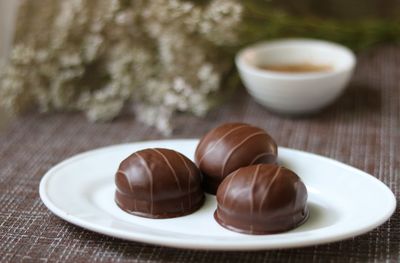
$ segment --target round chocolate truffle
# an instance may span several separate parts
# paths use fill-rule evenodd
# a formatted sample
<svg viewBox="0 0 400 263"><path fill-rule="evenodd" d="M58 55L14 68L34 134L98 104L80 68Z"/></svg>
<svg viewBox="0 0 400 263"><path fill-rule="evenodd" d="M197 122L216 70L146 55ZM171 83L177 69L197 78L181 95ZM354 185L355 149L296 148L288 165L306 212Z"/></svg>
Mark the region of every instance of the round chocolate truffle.
<svg viewBox="0 0 400 263"><path fill-rule="evenodd" d="M307 191L305 186L299 177L292 171L281 166L268 164L260 164L241 168L227 176L218 188L217 197L218 207L214 214L216 221L225 228L238 232L249 234L268 234L286 231L294 228L303 223L308 218L307 197Z"/></svg>
<svg viewBox="0 0 400 263"><path fill-rule="evenodd" d="M210 131L200 140L195 153L195 161L204 176L203 184L206 192L215 194L219 185L226 176L239 168L255 164L264 163L275 163L277 156L277 145L270 135L262 129L254 126L242 123L226 123Z"/></svg>
<svg viewBox="0 0 400 263"><path fill-rule="evenodd" d="M115 201L122 210L135 215L151 218L169 218L181 216L194 212L204 203L204 194L201 184L201 176L200 172L193 162L183 155L175 151L167 149L155 148L142 150L134 153L121 162L115 177L116 188Z"/></svg>

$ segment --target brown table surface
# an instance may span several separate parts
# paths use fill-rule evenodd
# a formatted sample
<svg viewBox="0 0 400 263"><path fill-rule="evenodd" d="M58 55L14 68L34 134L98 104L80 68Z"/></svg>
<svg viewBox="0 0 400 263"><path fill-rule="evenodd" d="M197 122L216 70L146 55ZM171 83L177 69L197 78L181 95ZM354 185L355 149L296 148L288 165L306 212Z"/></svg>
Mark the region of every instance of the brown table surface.
<svg viewBox="0 0 400 263"><path fill-rule="evenodd" d="M94 261L183 262L252 262L256 261L275 262L324 262L345 261L356 262L377 261L400 262L400 214L398 209L389 221L371 232L349 240L330 244L298 249L250 252L218 252L185 250L154 246L111 238L82 229L66 222L51 213L40 200L38 191L39 181L47 170L64 159L80 152L108 145L154 139L166 138L155 130L135 121L132 116L122 116L112 123L98 124L89 124L81 114L58 114L44 115L30 114L14 121L0 136L0 262L31 261L70 262ZM359 63L351 84L343 96L331 107L312 117L296 119L282 117L272 114L254 102L242 89L227 103L213 111L204 120L186 116L178 116L175 121L177 127L173 138L192 138L199 137L211 128L223 122L238 121L252 123L267 129L280 145L328 156L363 170L378 178L391 188L398 201L400 196L400 150L400 46L384 46L362 53L359 57Z"/></svg>

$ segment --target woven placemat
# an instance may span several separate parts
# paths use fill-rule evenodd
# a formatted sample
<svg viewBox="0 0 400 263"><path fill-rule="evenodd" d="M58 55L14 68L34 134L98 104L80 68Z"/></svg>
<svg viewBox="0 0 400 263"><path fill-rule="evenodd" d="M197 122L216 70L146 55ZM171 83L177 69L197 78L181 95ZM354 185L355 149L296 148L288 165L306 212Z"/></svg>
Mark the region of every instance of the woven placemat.
<svg viewBox="0 0 400 263"><path fill-rule="evenodd" d="M120 143L165 138L156 131L137 122L130 116L122 116L112 123L89 124L81 114L62 114L44 115L30 114L16 120L0 136L0 262L25 261L29 262L46 261L52 262L119 261L158 262L291 262L333 262L338 261L361 262L373 261L400 262L400 216L399 208L388 222L367 234L342 242L300 249L250 252L218 252L183 250L148 245L111 238L81 229L60 219L47 210L39 199L38 188L40 179L47 170L64 159L80 152L103 146ZM400 193L400 170L400 47L386 46L366 52L359 56L359 63L351 84L343 96L333 105L317 115L298 119L286 118L272 114L257 104L242 89L226 104L213 111L204 120L186 116L178 116L174 121L177 127L174 138L193 138L198 137L222 122L241 121L255 124L266 129L281 145L324 155L354 166L377 177L390 187L399 201Z"/></svg>

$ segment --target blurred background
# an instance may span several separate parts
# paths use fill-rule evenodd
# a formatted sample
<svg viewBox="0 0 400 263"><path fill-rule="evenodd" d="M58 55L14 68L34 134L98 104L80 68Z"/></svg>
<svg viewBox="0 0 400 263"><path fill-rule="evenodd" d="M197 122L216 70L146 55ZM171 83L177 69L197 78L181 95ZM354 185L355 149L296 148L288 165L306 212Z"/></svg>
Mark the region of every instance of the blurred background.
<svg viewBox="0 0 400 263"><path fill-rule="evenodd" d="M319 16L328 18L353 19L380 17L381 18L390 18L394 19L400 13L398 13L400 5L399 1L393 0L355 0L351 1L339 0L328 0L324 1L312 0L281 0L279 1L264 1L270 3L273 7L278 7L293 14L309 16Z"/></svg>
<svg viewBox="0 0 400 263"><path fill-rule="evenodd" d="M287 37L306 37L324 39L341 43L359 52L378 45L400 41L400 2L393 0L331 0L323 1L313 0L247 1L227 0L177 1L165 0L66 0L18 1L0 0L0 123L4 124L6 119L28 112L83 112L89 121L111 121L122 114L131 114L133 119L155 127L164 134L172 134L174 126L171 120L177 114L192 114L199 117L205 116L209 110L223 103L229 103L229 96L241 88L233 62L234 55L241 47L257 41Z"/></svg>

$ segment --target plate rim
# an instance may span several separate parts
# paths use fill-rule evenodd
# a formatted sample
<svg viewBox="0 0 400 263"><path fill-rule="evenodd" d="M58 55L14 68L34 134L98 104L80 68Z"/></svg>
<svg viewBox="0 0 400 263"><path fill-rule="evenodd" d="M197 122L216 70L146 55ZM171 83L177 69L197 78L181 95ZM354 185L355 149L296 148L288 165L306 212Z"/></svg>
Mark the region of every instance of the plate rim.
<svg viewBox="0 0 400 263"><path fill-rule="evenodd" d="M186 239L183 240L178 238L159 236L155 239L150 235L138 233L133 237L131 233L126 234L121 230L94 224L69 214L52 202L46 191L46 187L49 181L58 169L94 153L105 151L114 148L127 147L131 145L143 144L182 143L194 143L198 141L198 138L190 139L175 139L153 140L147 140L117 144L97 148L79 153L63 160L52 167L42 176L39 186L39 195L41 200L48 209L59 218L79 227L104 235L129 241L142 242L147 244L187 249L203 250L224 251L264 250L297 248L325 244L345 240L368 232L376 228L386 222L393 214L396 208L396 198L394 194L388 186L374 176L367 173L359 169L334 159L317 154L296 149L278 146L278 151L291 151L300 154L310 155L314 158L319 158L341 168L355 172L378 185L387 192L390 209L378 220L372 224L356 231L349 231L348 233L333 237L322 237L310 240L281 243L270 243L266 245L262 243L242 243L244 244L233 243L229 244L225 239L223 243L213 242L202 243L197 240L190 241Z"/></svg>

